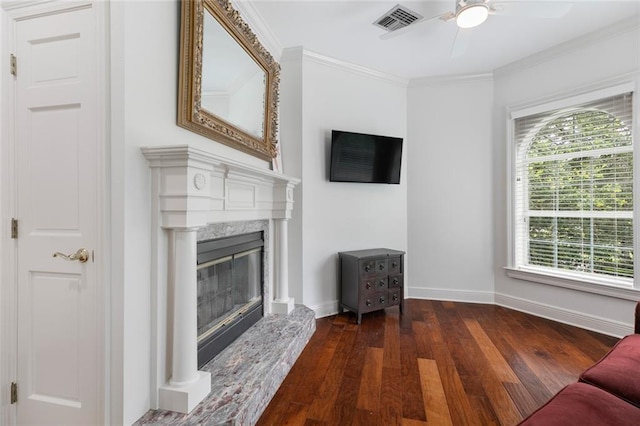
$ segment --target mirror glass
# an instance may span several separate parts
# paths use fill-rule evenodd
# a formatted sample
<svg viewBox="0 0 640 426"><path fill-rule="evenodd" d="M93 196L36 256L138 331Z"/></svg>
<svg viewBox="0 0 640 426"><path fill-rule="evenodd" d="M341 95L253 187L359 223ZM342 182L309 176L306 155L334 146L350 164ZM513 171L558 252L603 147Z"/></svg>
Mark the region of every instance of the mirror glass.
<svg viewBox="0 0 640 426"><path fill-rule="evenodd" d="M208 11L204 16L201 107L245 131L261 139L264 137L264 113L266 86L266 74L256 62L218 22Z"/></svg>
<svg viewBox="0 0 640 426"><path fill-rule="evenodd" d="M211 139L266 160L271 160L277 156L278 94L280 67L228 0L182 0L179 83L178 92L178 125Z"/></svg>

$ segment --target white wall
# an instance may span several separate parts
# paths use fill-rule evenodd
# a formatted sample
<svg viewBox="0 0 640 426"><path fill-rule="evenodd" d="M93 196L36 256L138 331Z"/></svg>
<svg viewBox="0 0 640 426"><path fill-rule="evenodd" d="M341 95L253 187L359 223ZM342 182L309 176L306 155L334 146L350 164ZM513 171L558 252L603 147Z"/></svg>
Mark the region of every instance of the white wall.
<svg viewBox="0 0 640 426"><path fill-rule="evenodd" d="M566 96L577 92L601 87L616 81L640 81L640 34L637 21L626 24L582 40L579 44L568 44L497 71L495 75L494 159L494 212L495 280L496 302L500 304L554 319L605 332L621 335L631 331L634 301L615 298L509 278L503 269L508 263L507 206L507 168L506 115L507 107ZM636 173L635 187L640 183Z"/></svg>
<svg viewBox="0 0 640 426"><path fill-rule="evenodd" d="M302 208L295 213L302 215L291 231L295 247L301 246L302 258L302 269L297 279L302 281L302 300L295 300L310 307L320 316L336 313L338 304L337 255L338 251L383 247L407 251L407 156L411 149L410 140L404 140L401 180L399 185L328 182L328 174L331 130L334 129L406 138L406 82L369 72L298 49L297 52L287 52L283 64L287 76L296 73L301 66L297 82L292 83L302 99L302 114L301 140L284 140L288 125L298 129L298 124L289 122L283 117L281 124L283 135L283 152L286 157L291 149L301 161L301 167L293 166L302 179L300 190L302 195L296 195L297 202L302 201ZM288 110L287 103L296 100L283 96L281 109Z"/></svg>
<svg viewBox="0 0 640 426"><path fill-rule="evenodd" d="M111 421L115 424L131 424L146 412L153 404L155 397L150 391L152 378L150 362L151 319L152 311L151 298L153 287L151 272L152 253L151 248L150 170L139 148L148 145L192 144L197 147L214 145L221 155L268 169L268 163L200 136L176 126L180 2L160 1L138 2L110 2L111 20L111 99L112 107L111 128L112 254L111 313L112 369L111 373L113 408Z"/></svg>
<svg viewBox="0 0 640 426"><path fill-rule="evenodd" d="M413 260L409 272L412 279L408 291L410 297L492 303L493 299L493 272L492 227L493 223L492 150L492 131L493 83L490 75L415 80L410 83L408 98L408 136L411 143L411 153L408 163L408 202L409 252Z"/></svg>

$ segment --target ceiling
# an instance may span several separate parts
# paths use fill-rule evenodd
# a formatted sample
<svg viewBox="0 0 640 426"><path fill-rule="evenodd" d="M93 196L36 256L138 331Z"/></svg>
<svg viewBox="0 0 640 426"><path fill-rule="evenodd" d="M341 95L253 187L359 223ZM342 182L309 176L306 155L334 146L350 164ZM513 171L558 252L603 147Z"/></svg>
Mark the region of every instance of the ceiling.
<svg viewBox="0 0 640 426"><path fill-rule="evenodd" d="M251 22L259 22L270 31L270 35L281 48L301 46L310 51L405 79L450 75L482 74L554 46L606 28L613 28L620 22L640 24L640 0L578 0L564 3L571 3L571 9L561 18L552 19L523 16L490 15L486 22L473 29L468 46L463 55L452 59L451 51L457 32L455 21L445 22L438 19L417 26L412 30L385 40L379 39L386 31L373 25L376 20L398 3L428 18L455 10L455 0L419 1L381 1L361 0L341 1L315 0L280 1L266 0L238 0L250 4ZM523 10L529 5L543 1L510 0L508 7Z"/></svg>

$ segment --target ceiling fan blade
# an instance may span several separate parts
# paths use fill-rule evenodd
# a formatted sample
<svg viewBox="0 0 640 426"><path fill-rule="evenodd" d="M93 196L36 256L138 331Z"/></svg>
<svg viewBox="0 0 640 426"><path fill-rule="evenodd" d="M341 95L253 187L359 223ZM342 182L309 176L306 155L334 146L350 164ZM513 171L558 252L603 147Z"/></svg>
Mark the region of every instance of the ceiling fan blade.
<svg viewBox="0 0 640 426"><path fill-rule="evenodd" d="M573 2L529 1L498 1L489 3L494 14L508 16L519 16L539 18L560 18L566 15L572 9Z"/></svg>
<svg viewBox="0 0 640 426"><path fill-rule="evenodd" d="M445 15L439 15L429 18L424 18L409 25L394 31L387 32L383 34L379 37L381 40L385 40L397 37L406 34L423 25L434 21L440 18Z"/></svg>
<svg viewBox="0 0 640 426"><path fill-rule="evenodd" d="M473 32L471 28L458 28L450 54L451 58L457 58L462 56L466 51L470 43L472 36L472 32Z"/></svg>

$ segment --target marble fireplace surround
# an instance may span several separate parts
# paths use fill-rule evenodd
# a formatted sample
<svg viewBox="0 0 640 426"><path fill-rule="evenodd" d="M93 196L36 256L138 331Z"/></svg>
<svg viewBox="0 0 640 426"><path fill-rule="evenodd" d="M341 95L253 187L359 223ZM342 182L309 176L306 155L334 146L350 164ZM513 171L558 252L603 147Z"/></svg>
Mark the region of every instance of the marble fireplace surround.
<svg viewBox="0 0 640 426"><path fill-rule="evenodd" d="M270 241L265 242L265 249L269 254L264 270L265 315L280 314L288 315L294 310L294 300L289 295L287 265L288 254L287 237L287 223L293 208L293 188L299 183L299 179L220 157L214 153L187 145L143 147L142 152L151 167L152 217L152 352L151 356L152 372L152 407L188 414L211 393L211 372L197 370L197 292L196 271L197 241L213 234L240 233L244 227L265 227Z"/></svg>

